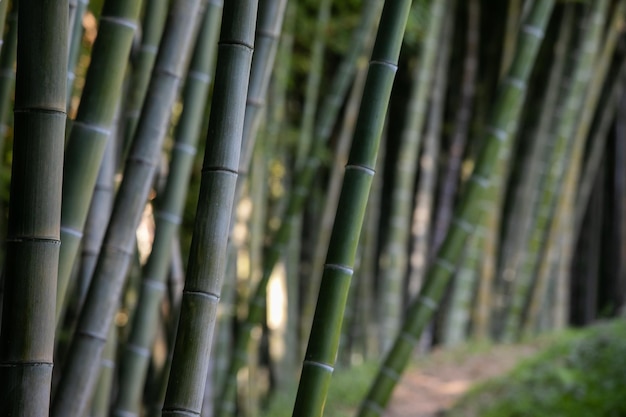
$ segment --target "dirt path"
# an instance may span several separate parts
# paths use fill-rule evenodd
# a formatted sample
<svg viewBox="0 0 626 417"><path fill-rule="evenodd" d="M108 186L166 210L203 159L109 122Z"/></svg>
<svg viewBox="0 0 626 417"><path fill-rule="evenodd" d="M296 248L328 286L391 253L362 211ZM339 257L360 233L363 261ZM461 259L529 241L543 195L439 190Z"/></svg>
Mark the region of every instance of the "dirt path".
<svg viewBox="0 0 626 417"><path fill-rule="evenodd" d="M437 416L439 412L448 408L475 383L503 374L515 366L518 361L529 356L538 350L538 346L511 345L492 347L487 351L469 355L447 351L437 351L432 353L427 360L407 372L396 389L388 412L384 417L432 417Z"/></svg>

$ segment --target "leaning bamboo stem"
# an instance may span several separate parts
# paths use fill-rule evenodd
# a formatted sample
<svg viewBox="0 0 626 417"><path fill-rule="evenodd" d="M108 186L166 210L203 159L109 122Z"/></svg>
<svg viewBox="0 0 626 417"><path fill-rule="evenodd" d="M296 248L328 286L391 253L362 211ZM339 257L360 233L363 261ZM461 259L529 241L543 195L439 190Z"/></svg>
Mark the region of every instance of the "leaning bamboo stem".
<svg viewBox="0 0 626 417"><path fill-rule="evenodd" d="M83 230L99 168L110 133L116 110L121 94L123 79L141 5L141 0L110 0L105 3L100 22L98 36L94 44L90 67L87 74L79 108L66 146L63 185L63 201L61 219L61 239L63 243L60 254L57 299L57 323L60 319L64 308L66 291L68 287L70 276L82 237Z"/></svg>
<svg viewBox="0 0 626 417"><path fill-rule="evenodd" d="M431 92L437 53L444 16L444 1L431 2L428 29L419 62L413 69L410 98L407 107L407 121L403 128L396 166L389 218L389 224L385 234L381 263L385 278L382 282L382 312L381 335L383 342L383 351L387 351L401 324L404 311L403 304L404 284L409 262L408 249L410 238L410 230L411 212L413 205L414 186L417 173L418 158L423 136L422 132L427 112L427 102Z"/></svg>
<svg viewBox="0 0 626 417"><path fill-rule="evenodd" d="M373 384L358 413L359 417L381 416L402 371L406 366L425 326L429 323L447 288L467 239L473 231L480 214L480 209L485 191L490 182L490 174L496 163L501 148L510 146L511 138L510 126L519 116L524 98L528 79L542 41L547 23L554 5L554 0L537 0L528 18L521 26L515 58L507 76L502 80L487 134L486 141L459 205L455 210L455 219L438 254L428 270L424 284L419 294L409 307L407 318L401 330L379 371Z"/></svg>
<svg viewBox="0 0 626 417"><path fill-rule="evenodd" d="M159 307L166 289L165 285L171 257L173 239L181 222L192 167L200 133L200 125L209 90L222 8L221 1L214 0L207 3L183 93L183 112L177 126L167 182L156 211L156 229L151 253L144 268L137 309L134 316L128 341L121 360L119 393L112 415L126 417L139 415L142 395L150 358L149 351L155 339L159 320Z"/></svg>
<svg viewBox="0 0 626 417"><path fill-rule="evenodd" d="M68 361L64 368L54 401L51 415L57 417L80 417L84 412L96 380L96 371L119 300L124 281L135 247L135 235L158 163L171 111L191 48L191 42L196 21L199 17L200 0L178 0L172 5L150 83L149 91L125 169L125 174L117 194L112 215L106 232L101 255L98 260L85 303L80 315L78 325L70 346Z"/></svg>
<svg viewBox="0 0 626 417"><path fill-rule="evenodd" d="M327 392L337 353L344 310L353 270L357 246L364 217L367 200L373 177L379 144L392 87L405 28L410 8L410 1L387 1L384 6L370 63L352 146L345 174L334 227L329 246L316 309L293 412L293 417L322 416Z"/></svg>

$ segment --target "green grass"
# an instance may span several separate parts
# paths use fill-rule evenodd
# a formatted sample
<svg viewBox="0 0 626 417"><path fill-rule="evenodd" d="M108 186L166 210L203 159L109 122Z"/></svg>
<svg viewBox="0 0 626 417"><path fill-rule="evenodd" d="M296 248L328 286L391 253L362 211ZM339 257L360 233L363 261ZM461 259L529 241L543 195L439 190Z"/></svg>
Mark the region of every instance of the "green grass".
<svg viewBox="0 0 626 417"><path fill-rule="evenodd" d="M446 416L451 417L544 417L613 417L626 416L626 321L622 319L609 323L605 323L579 331L571 331L554 338L550 346L536 356L524 361L508 374L480 385L467 394Z"/></svg>

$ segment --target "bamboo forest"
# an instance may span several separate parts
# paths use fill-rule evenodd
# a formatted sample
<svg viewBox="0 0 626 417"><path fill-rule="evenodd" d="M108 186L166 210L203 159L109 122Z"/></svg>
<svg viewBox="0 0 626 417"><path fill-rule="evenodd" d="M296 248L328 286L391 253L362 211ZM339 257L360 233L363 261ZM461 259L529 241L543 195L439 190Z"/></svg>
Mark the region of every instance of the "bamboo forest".
<svg viewBox="0 0 626 417"><path fill-rule="evenodd" d="M0 417L349 417L597 417L626 415L626 0L0 0L0 214L1 249Z"/></svg>

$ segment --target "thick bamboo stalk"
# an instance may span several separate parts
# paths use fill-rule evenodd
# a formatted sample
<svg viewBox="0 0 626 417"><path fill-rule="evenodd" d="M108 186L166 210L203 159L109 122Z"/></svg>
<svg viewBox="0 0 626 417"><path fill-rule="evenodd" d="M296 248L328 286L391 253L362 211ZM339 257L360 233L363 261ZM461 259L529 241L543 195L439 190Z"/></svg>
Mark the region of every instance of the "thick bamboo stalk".
<svg viewBox="0 0 626 417"><path fill-rule="evenodd" d="M119 393L111 416L138 416L141 408L141 400L148 368L150 356L149 352L155 338L159 321L159 310L166 288L166 282L172 250L172 243L181 222L191 172L200 132L201 121L208 95L211 81L222 9L222 1L214 0L207 3L187 77L183 93L183 112L177 126L168 177L163 194L157 202L155 235L150 256L143 270L137 310L132 322L130 334L121 360Z"/></svg>
<svg viewBox="0 0 626 417"><path fill-rule="evenodd" d="M500 82L499 93L493 109L486 140L473 173L469 180L464 194L455 210L455 219L437 256L427 271L425 282L419 294L409 306L408 314L400 333L380 368L375 380L361 406L358 417L378 416L382 414L401 373L406 366L424 328L430 321L446 290L468 237L473 231L478 220L485 190L490 182L490 174L496 163L501 147L510 147L511 137L510 127L519 116L525 95L526 85L544 35L545 29L554 5L554 0L537 0L527 18L521 25L515 57L507 76Z"/></svg>
<svg viewBox="0 0 626 417"><path fill-rule="evenodd" d="M246 100L251 66L258 2L253 0L234 0L225 3L223 14L215 79L216 88L213 94L198 206L181 308L178 331L162 416L179 416L200 415L209 361L209 356L226 259L226 250L239 163Z"/></svg>
<svg viewBox="0 0 626 417"><path fill-rule="evenodd" d="M63 149L65 134L65 121L68 1L53 1L22 0L19 4L16 91L14 114L14 141L8 228L6 242L5 285L0 342L0 415L9 416L38 417L46 414L49 407L53 363L55 298L60 242L60 225Z"/></svg>
<svg viewBox="0 0 626 417"><path fill-rule="evenodd" d="M93 49L91 61L87 74L79 108L66 146L63 185L63 201L61 219L61 239L63 243L60 254L56 318L59 322L64 308L65 296L72 269L82 237L83 230L99 168L110 132L121 93L128 57L136 27L136 22L141 6L141 0L108 0L104 6L100 21L99 31Z"/></svg>
<svg viewBox="0 0 626 417"><path fill-rule="evenodd" d="M102 254L99 258L69 351L68 361L63 370L57 393L53 401L52 417L77 417L83 414L96 380L96 371L119 300L124 281L135 247L135 231L139 223L147 199L154 174L160 158L162 145L169 122L169 118L190 51L194 29L199 18L200 0L178 0L172 5L153 72L146 101L125 169L125 175L119 188L103 245Z"/></svg>
<svg viewBox="0 0 626 417"><path fill-rule="evenodd" d="M353 267L368 196L373 177L377 154L397 65L401 45L410 9L411 1L387 1L384 6L369 68L351 150L345 174L334 226L331 237L314 318L295 403L292 415L302 417L322 415L329 385L337 354L343 314L353 272Z"/></svg>
<svg viewBox="0 0 626 417"><path fill-rule="evenodd" d="M435 71L436 59L444 17L445 6L443 1L434 1L429 8L429 24L419 62L413 69L411 93L407 107L406 123L403 128L396 165L393 189L391 197L388 227L384 237L384 243L381 259L381 267L384 278L381 282L382 306L381 338L383 351L387 351L400 328L404 312L405 280L409 263L409 251L411 214L414 200L413 196L418 164L418 158L423 136L422 132L427 113L427 104L430 94Z"/></svg>
<svg viewBox="0 0 626 417"><path fill-rule="evenodd" d="M214 0L207 3L183 93L183 112L176 128L175 137L168 177L163 194L158 200L156 214L156 227L152 251L144 268L136 313L133 319L131 330L121 363L119 393L112 416L124 416L139 415L144 384L150 359L150 349L154 341L159 321L159 307L166 289L165 282L168 274L173 239L182 220L189 180L200 133L200 126L211 83L214 59L217 43L217 37L222 11L222 1Z"/></svg>

